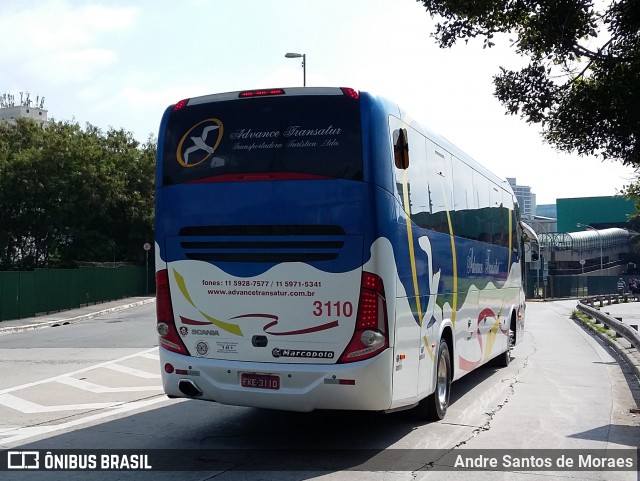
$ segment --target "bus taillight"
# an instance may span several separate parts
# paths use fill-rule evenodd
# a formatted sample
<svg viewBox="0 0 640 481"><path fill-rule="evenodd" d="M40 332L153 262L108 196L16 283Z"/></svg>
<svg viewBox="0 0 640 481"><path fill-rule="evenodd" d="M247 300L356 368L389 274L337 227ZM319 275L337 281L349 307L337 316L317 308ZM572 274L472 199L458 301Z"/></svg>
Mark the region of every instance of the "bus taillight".
<svg viewBox="0 0 640 481"><path fill-rule="evenodd" d="M180 354L189 355L189 354L178 333L175 325L173 311L170 296L168 270L161 270L156 273L156 302L157 324L157 331L159 335L159 344L163 347L169 350Z"/></svg>
<svg viewBox="0 0 640 481"><path fill-rule="evenodd" d="M173 107L173 111L177 111L182 109L183 108L188 104L189 100L190 99L183 99L175 104Z"/></svg>
<svg viewBox="0 0 640 481"><path fill-rule="evenodd" d="M341 90L345 96L349 97L355 100L359 99L359 91L352 88L345 87L341 87Z"/></svg>
<svg viewBox="0 0 640 481"><path fill-rule="evenodd" d="M284 95L285 93L284 89L262 89L258 90L243 91L238 94L239 98L261 97L268 96L280 95Z"/></svg>
<svg viewBox="0 0 640 481"><path fill-rule="evenodd" d="M349 344L341 356L339 362L343 363L363 360L374 356L388 347L388 322L384 286L381 278L375 274L363 272L360 292L360 296L355 331Z"/></svg>

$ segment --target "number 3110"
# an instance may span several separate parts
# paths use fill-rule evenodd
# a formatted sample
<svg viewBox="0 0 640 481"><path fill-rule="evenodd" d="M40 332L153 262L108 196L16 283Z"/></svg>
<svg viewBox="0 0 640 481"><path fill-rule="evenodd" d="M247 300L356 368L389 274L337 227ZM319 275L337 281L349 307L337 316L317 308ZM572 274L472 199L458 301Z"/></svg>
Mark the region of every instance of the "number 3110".
<svg viewBox="0 0 640 481"><path fill-rule="evenodd" d="M324 316L332 317L337 316L351 317L353 314L353 306L351 302L347 301L329 301L323 302L317 299L313 304L314 308L313 315L317 317Z"/></svg>

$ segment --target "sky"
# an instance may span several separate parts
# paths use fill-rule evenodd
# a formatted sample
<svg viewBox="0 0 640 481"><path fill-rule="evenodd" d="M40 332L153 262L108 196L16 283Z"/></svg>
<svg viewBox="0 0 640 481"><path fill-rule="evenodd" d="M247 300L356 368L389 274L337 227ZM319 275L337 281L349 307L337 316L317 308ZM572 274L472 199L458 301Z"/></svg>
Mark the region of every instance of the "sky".
<svg viewBox="0 0 640 481"><path fill-rule="evenodd" d="M516 178L518 185L531 186L539 204L555 203L557 198L612 196L635 179L634 171L618 163L558 152L542 141L538 126L527 124L517 116L509 116L493 94L493 77L501 67L518 68L526 63L505 43L484 50L480 42L461 43L450 49L440 49L431 35L436 21L414 0L0 0L0 94L12 93L19 102L21 92L29 92L31 100L44 97L49 119L91 124L105 130L111 127L130 131L141 143L156 135L164 108L182 99L207 94L257 88L302 86L303 72L300 59L285 58L285 52L306 53L306 86L345 86L378 94L395 101L425 126L438 132L499 176Z"/></svg>

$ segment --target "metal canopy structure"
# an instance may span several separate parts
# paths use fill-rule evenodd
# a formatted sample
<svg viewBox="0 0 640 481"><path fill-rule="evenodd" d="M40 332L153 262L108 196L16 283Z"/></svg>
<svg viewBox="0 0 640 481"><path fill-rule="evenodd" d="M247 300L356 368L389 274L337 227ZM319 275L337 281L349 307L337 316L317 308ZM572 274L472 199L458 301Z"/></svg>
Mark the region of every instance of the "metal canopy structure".
<svg viewBox="0 0 640 481"><path fill-rule="evenodd" d="M607 228L609 229L583 231L563 233L545 233L539 234L540 244L545 249L556 251L567 250L575 252L580 252L603 248L604 249L620 246L628 246L632 233L627 230L619 228Z"/></svg>

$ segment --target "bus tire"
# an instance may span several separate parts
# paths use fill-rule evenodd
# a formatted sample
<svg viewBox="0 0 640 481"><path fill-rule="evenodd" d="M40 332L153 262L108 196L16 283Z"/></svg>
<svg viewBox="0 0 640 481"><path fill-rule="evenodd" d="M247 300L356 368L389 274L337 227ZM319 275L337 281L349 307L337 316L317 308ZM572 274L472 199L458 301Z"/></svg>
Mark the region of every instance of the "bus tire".
<svg viewBox="0 0 640 481"><path fill-rule="evenodd" d="M507 351L499 355L492 360L491 365L498 368L504 368L509 366L511 359L511 349L515 343L515 333L513 329L510 329L508 335L508 346ZM516 320L512 320L512 328L514 324Z"/></svg>
<svg viewBox="0 0 640 481"><path fill-rule="evenodd" d="M510 350L511 352L510 347L507 351L499 355L495 358L493 360L493 365L498 368L504 368L509 366L511 359Z"/></svg>
<svg viewBox="0 0 640 481"><path fill-rule="evenodd" d="M451 359L447 342L441 338L439 345L436 358L436 383L434 393L422 400L418 405L417 409L421 417L429 420L436 421L442 420L445 416L449 403L451 388L452 371L451 366Z"/></svg>

